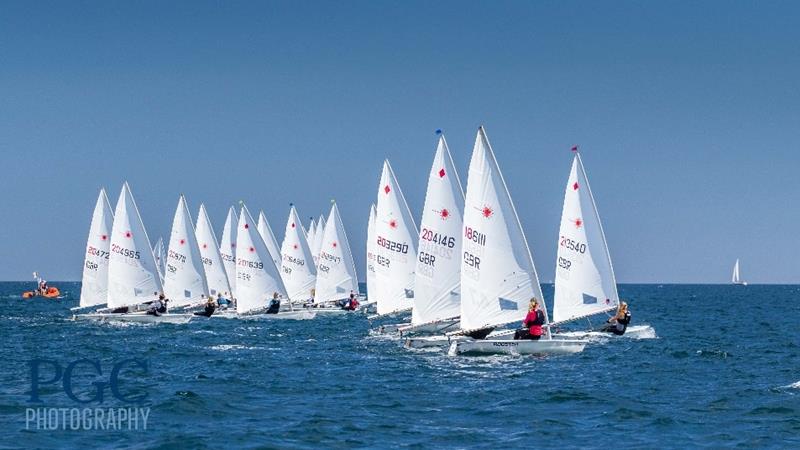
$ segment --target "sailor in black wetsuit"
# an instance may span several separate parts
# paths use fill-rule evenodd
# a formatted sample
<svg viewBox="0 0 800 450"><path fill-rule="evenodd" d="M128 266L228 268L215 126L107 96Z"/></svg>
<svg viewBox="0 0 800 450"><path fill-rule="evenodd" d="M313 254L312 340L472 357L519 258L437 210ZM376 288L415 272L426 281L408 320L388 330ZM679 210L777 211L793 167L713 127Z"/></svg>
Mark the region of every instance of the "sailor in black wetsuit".
<svg viewBox="0 0 800 450"><path fill-rule="evenodd" d="M276 291L273 295L273 297L270 302L267 309L266 314L276 314L279 312L280 306L280 302L279 295Z"/></svg>
<svg viewBox="0 0 800 450"><path fill-rule="evenodd" d="M213 297L209 297L204 309L204 311L195 312L194 315L201 316L210 317L214 313L217 308L217 304Z"/></svg>
<svg viewBox="0 0 800 450"><path fill-rule="evenodd" d="M603 332L609 332L619 336L624 335L631 320L631 314L628 310L627 302L621 302L615 315L608 319L608 323L600 330Z"/></svg>

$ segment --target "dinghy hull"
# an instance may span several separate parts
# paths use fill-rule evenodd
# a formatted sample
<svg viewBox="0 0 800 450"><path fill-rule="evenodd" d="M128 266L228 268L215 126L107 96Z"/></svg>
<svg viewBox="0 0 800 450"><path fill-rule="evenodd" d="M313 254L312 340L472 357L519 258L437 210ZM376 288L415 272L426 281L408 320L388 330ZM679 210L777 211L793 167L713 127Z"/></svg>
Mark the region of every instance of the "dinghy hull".
<svg viewBox="0 0 800 450"><path fill-rule="evenodd" d="M453 318L451 319L446 319L438 321L415 325L411 325L411 324L399 327L396 331L400 332L402 334L426 334L441 333L458 329L460 322L459 318Z"/></svg>
<svg viewBox="0 0 800 450"><path fill-rule="evenodd" d="M452 355L465 354L501 354L524 355L572 354L582 352L587 342L582 340L552 339L534 341L532 340L490 340L472 340L456 341L451 344L449 353Z"/></svg>
<svg viewBox="0 0 800 450"><path fill-rule="evenodd" d="M189 314L163 314L158 316L141 313L109 314L97 313L92 313L88 314L80 314L73 317L74 320L89 320L101 322L124 322L147 323L160 323L183 324L187 323L196 316Z"/></svg>

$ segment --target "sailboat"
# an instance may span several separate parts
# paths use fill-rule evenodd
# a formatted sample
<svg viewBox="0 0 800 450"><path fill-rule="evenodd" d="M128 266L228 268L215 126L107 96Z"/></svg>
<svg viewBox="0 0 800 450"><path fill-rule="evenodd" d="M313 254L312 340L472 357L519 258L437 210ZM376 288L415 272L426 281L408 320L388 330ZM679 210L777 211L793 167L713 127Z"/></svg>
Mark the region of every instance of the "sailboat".
<svg viewBox="0 0 800 450"><path fill-rule="evenodd" d="M313 251L315 247L314 246L317 230L315 219L311 216L307 234L307 241L311 250ZM312 254L312 259L316 268L317 262L318 254Z"/></svg>
<svg viewBox="0 0 800 450"><path fill-rule="evenodd" d="M358 293L358 282L354 262L349 243L337 205L334 201L329 216L322 234L322 246L319 256L314 301L316 305L328 304L349 298L351 293ZM327 308L336 311L346 312L342 308Z"/></svg>
<svg viewBox="0 0 800 450"><path fill-rule="evenodd" d="M174 308L188 306L198 306L208 301L209 289L204 266L194 227L185 197L181 194L174 216L168 249L167 261L164 279L164 293L170 301L170 306Z"/></svg>
<svg viewBox="0 0 800 450"><path fill-rule="evenodd" d="M278 269L275 265L263 239L256 229L256 224L246 206L242 203L237 229L236 243L237 313L253 318L274 319L309 319L314 317L314 313L309 311L289 311L276 314L258 314L267 309L270 300L276 293L283 298L287 298L287 291ZM226 314L220 317L231 317Z"/></svg>
<svg viewBox="0 0 800 450"><path fill-rule="evenodd" d="M286 225L284 238L281 248L281 274L290 302L304 302L312 298L312 291L315 287L317 272L313 263L311 250L304 234L301 230L301 222L294 205L290 205L290 211Z"/></svg>
<svg viewBox="0 0 800 450"><path fill-rule="evenodd" d="M362 307L374 305L376 302L372 294L376 291L375 282L376 266L376 237L375 233L376 207L374 203L370 205L370 211L368 220L366 252L366 282L367 296L366 301L362 303Z"/></svg>
<svg viewBox="0 0 800 450"><path fill-rule="evenodd" d="M201 204L198 213L196 225L196 237L204 266L209 291L212 296L222 295L225 298L230 298L231 292L228 276L223 265L223 261L219 249L219 245L212 225L206 210L203 204Z"/></svg>
<svg viewBox="0 0 800 450"><path fill-rule="evenodd" d="M741 279L740 274L740 270L739 259L737 258L733 269L732 278L732 282L734 285L738 285L747 286L747 282L742 280Z"/></svg>
<svg viewBox="0 0 800 450"><path fill-rule="evenodd" d="M101 189L94 210L87 242L81 287L81 291L78 309L99 306L106 303L108 290L108 272L110 249L110 239L113 223L113 213L105 189Z"/></svg>
<svg viewBox="0 0 800 450"><path fill-rule="evenodd" d="M557 249L557 256L552 327L596 315L606 314L616 310L620 302L613 268L607 243L600 218L580 154L576 147L572 147L575 154L566 186ZM644 337L654 333L652 327L645 325L627 327L626 335ZM568 332L560 335L576 336L582 333Z"/></svg>
<svg viewBox="0 0 800 450"><path fill-rule="evenodd" d="M381 316L406 311L412 308L414 299L414 277L417 255L417 242L418 230L389 162L385 159L378 191L375 225L375 286L370 288L369 294L377 301L377 314Z"/></svg>
<svg viewBox="0 0 800 450"><path fill-rule="evenodd" d="M162 283L163 284L165 272L167 256L166 255L166 248L163 241L163 237L159 237L156 243L153 248L153 252L156 259L157 267Z"/></svg>
<svg viewBox="0 0 800 450"><path fill-rule="evenodd" d="M107 309L93 313L74 316L75 319L87 319L105 321L159 322L186 323L193 317L187 314L163 314L159 316L151 315L141 312L115 313L111 311L126 311L135 310L143 304L155 300L158 295L163 292L162 285L153 251L140 215L127 181L123 186L114 213L114 220L110 237L110 253L108 271L108 284Z"/></svg>
<svg viewBox="0 0 800 450"><path fill-rule="evenodd" d="M502 353L523 354L572 353L582 351L587 341L553 339L548 330L540 340L482 339L490 330L509 324L520 324L526 315L530 298L539 299L547 326L547 312L533 260L521 225L503 177L483 127L478 130L469 170L467 190L464 209L463 242L461 270L461 335L471 336L476 339L455 340L451 343L450 354L471 353Z"/></svg>
<svg viewBox="0 0 800 450"><path fill-rule="evenodd" d="M580 154L576 151L566 186L558 242L553 315L554 325L572 321L590 316L614 311L619 306L619 298L613 269L607 244L599 216Z"/></svg>
<svg viewBox="0 0 800 450"><path fill-rule="evenodd" d="M237 298L236 285L237 280L236 275L236 251L237 227L238 227L236 214L234 208L230 206L224 226L219 249L222 260L228 279L231 290L231 294L233 298Z"/></svg>
<svg viewBox="0 0 800 450"><path fill-rule="evenodd" d="M264 214L263 211L260 211L258 220L257 229L265 243L272 259L275 265L280 268L281 264L280 248L278 245L277 241L269 223Z"/></svg>
<svg viewBox="0 0 800 450"><path fill-rule="evenodd" d="M420 227L418 250L418 257L416 261L414 293L414 305L412 311L411 324L397 329L402 333L438 332L457 329L460 310L461 258L464 193L444 136L440 135L429 176L427 192Z"/></svg>
<svg viewBox="0 0 800 450"><path fill-rule="evenodd" d="M317 267L318 263L318 258L322 245L322 233L325 228L326 224L324 216L320 214L320 216L316 223L316 231L313 240L308 240L309 246L312 254L312 258L315 268Z"/></svg>

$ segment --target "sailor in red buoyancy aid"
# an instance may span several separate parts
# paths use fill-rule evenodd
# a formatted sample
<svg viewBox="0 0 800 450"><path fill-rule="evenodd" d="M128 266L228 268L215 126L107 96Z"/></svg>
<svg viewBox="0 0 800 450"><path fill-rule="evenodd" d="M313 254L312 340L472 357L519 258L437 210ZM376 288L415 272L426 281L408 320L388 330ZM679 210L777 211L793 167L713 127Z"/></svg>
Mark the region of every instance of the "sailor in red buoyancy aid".
<svg viewBox="0 0 800 450"><path fill-rule="evenodd" d="M544 313L538 308L538 301L536 298L532 298L529 305L529 311L524 320L523 321L523 329L516 331L514 338L516 340L524 339L529 340L539 340L543 333L542 325L544 324Z"/></svg>

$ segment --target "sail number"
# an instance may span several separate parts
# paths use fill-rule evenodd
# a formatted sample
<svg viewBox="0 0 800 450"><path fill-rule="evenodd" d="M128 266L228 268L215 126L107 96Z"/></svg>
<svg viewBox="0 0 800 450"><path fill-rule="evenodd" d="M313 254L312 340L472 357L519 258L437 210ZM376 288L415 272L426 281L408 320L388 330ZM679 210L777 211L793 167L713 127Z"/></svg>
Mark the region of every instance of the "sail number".
<svg viewBox="0 0 800 450"><path fill-rule="evenodd" d="M423 228L421 232L421 239L425 240L445 246L449 248L454 248L455 244L455 238L444 235L425 228Z"/></svg>
<svg viewBox="0 0 800 450"><path fill-rule="evenodd" d="M169 255L168 253L169 258L171 258L183 263L187 262L186 261L186 256L172 250L169 250Z"/></svg>
<svg viewBox="0 0 800 450"><path fill-rule="evenodd" d="M467 241L471 241L484 246L486 245L486 235L470 227L465 227L465 237Z"/></svg>
<svg viewBox="0 0 800 450"><path fill-rule="evenodd" d="M389 240L385 238L379 236L377 239L377 243L378 245L387 249L391 251L407 254L408 252L408 244L401 243Z"/></svg>
<svg viewBox="0 0 800 450"><path fill-rule="evenodd" d="M259 261L256 262L252 261L245 260L240 258L237 263L239 266L256 269L259 270L263 269L263 263Z"/></svg>
<svg viewBox="0 0 800 450"><path fill-rule="evenodd" d="M571 266L571 261L567 259L562 257L558 257L558 265L559 267L564 269L569 270Z"/></svg>
<svg viewBox="0 0 800 450"><path fill-rule="evenodd" d="M233 262L235 263L236 262L236 258L232 255L224 254L226 253L221 253L221 257L223 261Z"/></svg>
<svg viewBox="0 0 800 450"><path fill-rule="evenodd" d="M560 239L560 246L564 247L571 250L581 253L585 253L586 249L586 243L580 243L571 239L561 236Z"/></svg>
<svg viewBox="0 0 800 450"><path fill-rule="evenodd" d="M87 251L88 254L91 255L96 256L100 258L109 259L109 252L102 250L100 250L92 246L88 246Z"/></svg>
<svg viewBox="0 0 800 450"><path fill-rule="evenodd" d="M113 244L111 247L111 252L130 258L136 259L140 259L140 252L131 250L126 248L124 248L117 244Z"/></svg>
<svg viewBox="0 0 800 450"><path fill-rule="evenodd" d="M204 265L211 266L213 265L213 261L209 258L203 257L201 259Z"/></svg>

